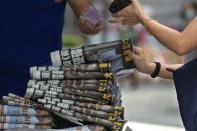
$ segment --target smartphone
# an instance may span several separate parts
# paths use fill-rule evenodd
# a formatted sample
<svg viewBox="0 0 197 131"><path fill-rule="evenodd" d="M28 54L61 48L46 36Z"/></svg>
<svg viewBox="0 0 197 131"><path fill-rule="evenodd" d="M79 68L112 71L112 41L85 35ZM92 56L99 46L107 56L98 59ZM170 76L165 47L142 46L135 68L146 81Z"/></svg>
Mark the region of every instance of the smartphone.
<svg viewBox="0 0 197 131"><path fill-rule="evenodd" d="M132 3L132 0L114 0L110 6L110 7L109 9L111 13L116 13L128 6Z"/></svg>

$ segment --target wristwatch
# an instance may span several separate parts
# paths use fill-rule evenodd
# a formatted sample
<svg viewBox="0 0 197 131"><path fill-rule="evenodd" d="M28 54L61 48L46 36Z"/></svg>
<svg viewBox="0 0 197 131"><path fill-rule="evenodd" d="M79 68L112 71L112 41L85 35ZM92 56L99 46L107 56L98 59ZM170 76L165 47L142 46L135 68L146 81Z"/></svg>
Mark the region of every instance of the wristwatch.
<svg viewBox="0 0 197 131"><path fill-rule="evenodd" d="M161 69L161 64L158 62L153 62L157 65L156 66L155 70L151 76L152 78L156 78L158 76Z"/></svg>

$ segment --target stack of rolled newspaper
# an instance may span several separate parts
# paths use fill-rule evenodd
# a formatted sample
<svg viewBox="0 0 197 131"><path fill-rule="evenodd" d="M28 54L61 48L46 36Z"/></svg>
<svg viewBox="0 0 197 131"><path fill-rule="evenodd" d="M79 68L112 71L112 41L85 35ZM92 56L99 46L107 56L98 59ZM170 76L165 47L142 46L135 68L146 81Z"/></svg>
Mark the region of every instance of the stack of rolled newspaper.
<svg viewBox="0 0 197 131"><path fill-rule="evenodd" d="M121 93L119 85L117 82L116 76L117 72L124 71L128 73L131 68L132 70L135 66L131 58L127 56L126 51L128 50L132 50L132 44L130 39L125 39L101 44L84 46L80 48L71 48L53 52L51 53L51 57L53 65L41 67L37 66L30 69L31 78L33 79L28 82L28 88L26 93L25 98L31 100L36 101L40 104L45 108L55 113L61 117L68 118L66 119L84 124L85 123L93 123L101 125L109 129L116 130L121 130L123 126L124 122L124 109L122 106Z"/></svg>
<svg viewBox="0 0 197 131"><path fill-rule="evenodd" d="M22 128L41 129L48 129L52 128L53 122L53 121L48 110L42 108L42 107L43 106L36 103L13 94L9 94L8 96L3 96L3 100L4 104L0 105L0 130L3 130L15 128Z"/></svg>
<svg viewBox="0 0 197 131"><path fill-rule="evenodd" d="M32 101L16 95L9 93L8 96L3 96L3 103L0 107L0 130L11 131L59 131L59 130L55 122L54 116L45 108L43 104L39 104L38 102ZM89 125L83 125L75 127L65 128L60 131L76 131L76 130L83 131L104 131L106 130L104 126L97 125L93 124Z"/></svg>
<svg viewBox="0 0 197 131"><path fill-rule="evenodd" d="M30 80L28 84L28 88L26 93L25 98L32 100L36 100L38 103L43 104L44 107L49 110L66 116L77 119L77 121L85 122L89 122L99 124L108 128L116 130L120 130L123 125L123 120L124 108L122 107L121 94L119 87L114 81L112 73L90 72L85 72L87 73L82 72L83 76L78 72L73 73L74 72L62 72L62 75L65 76L66 73L71 73L67 77L60 77L64 79L60 79L58 71L57 71L36 71L36 77L40 76L41 80L43 80L43 76L45 81L39 81L38 79L34 80ZM71 77L73 79L66 80ZM38 72L41 73L37 76ZM35 76L34 73L33 71L33 76ZM47 77L50 76L51 78Z"/></svg>
<svg viewBox="0 0 197 131"><path fill-rule="evenodd" d="M46 110L54 113L58 116L63 118L80 126L81 125L80 129L89 127L86 124L98 124L90 126L94 131L113 130L121 130L125 122L124 119L124 109L122 106L122 102L121 98L122 96L119 84L117 82L117 75L120 71L124 74L135 67L131 58L126 53L127 50L132 50L131 39L125 39L101 44L84 46L80 48L71 48L53 52L51 53L51 57L53 65L41 67L37 66L30 69L30 74L32 79L28 83L28 87L26 93L25 98L18 97L10 93L8 97L4 97L4 102L12 106L4 106L7 108L12 108L28 109L40 114L33 118L28 119L31 128L51 128L52 122ZM39 115L41 115L45 121L40 122L38 118ZM18 125L21 126L26 127L26 125ZM23 122L23 124L27 124L27 122ZM44 112L46 116L42 115ZM28 111L26 112L30 113L32 112Z"/></svg>

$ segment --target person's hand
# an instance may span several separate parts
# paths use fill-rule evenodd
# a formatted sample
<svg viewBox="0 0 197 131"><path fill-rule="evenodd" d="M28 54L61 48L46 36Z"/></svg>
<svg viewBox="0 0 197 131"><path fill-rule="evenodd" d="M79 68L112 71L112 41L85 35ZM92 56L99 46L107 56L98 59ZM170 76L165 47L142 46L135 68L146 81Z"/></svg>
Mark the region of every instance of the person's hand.
<svg viewBox="0 0 197 131"><path fill-rule="evenodd" d="M134 52L133 52L129 50L128 49L127 53L133 60L136 66L137 70L143 73L150 74L152 73L151 69L150 65L151 67L151 63L148 63L146 59L144 54L144 50L142 48L134 47Z"/></svg>
<svg viewBox="0 0 197 131"><path fill-rule="evenodd" d="M104 28L103 23L103 22L101 19L99 22L96 26L93 26L92 24L85 20L80 18L79 21L79 27L81 31L82 32L89 35L93 35L97 34Z"/></svg>
<svg viewBox="0 0 197 131"><path fill-rule="evenodd" d="M113 17L116 17L112 20L109 20L110 23L122 23L124 25L128 25L133 26L141 22L142 24L143 22L142 18L143 19L146 16L141 7L140 2L139 4L138 0L132 0L132 4L122 10L115 14L112 14Z"/></svg>

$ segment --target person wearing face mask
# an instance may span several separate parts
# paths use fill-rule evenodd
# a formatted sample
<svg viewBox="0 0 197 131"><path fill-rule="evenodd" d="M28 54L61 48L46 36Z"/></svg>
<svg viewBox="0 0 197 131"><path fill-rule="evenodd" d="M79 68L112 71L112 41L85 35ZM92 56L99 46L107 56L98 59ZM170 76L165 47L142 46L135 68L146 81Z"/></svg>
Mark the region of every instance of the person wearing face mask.
<svg viewBox="0 0 197 131"><path fill-rule="evenodd" d="M192 2L190 2L185 4L184 5L184 6L182 10L181 11L181 16L184 20L186 24L189 24L192 19L196 16L196 11L195 6L196 4Z"/></svg>
<svg viewBox="0 0 197 131"><path fill-rule="evenodd" d="M197 131L197 35L196 37L197 31L197 19L194 8L190 5L186 6L185 10L183 15L187 18L188 26L181 32L175 30L166 26L161 24L149 16L144 12L142 7L138 0L132 0L132 4L118 12L111 15L115 18L108 21L111 23L121 23L124 25L128 25L133 26L137 24L142 24L150 34L154 36L159 42L170 50L174 52L178 55L181 56L185 55L185 64L178 64L170 65L162 64L158 62L150 62L152 63L147 62L146 58L144 54L144 50L142 48L134 47L134 52L130 51L127 52L129 56L133 59L136 66L137 70L143 73L148 74L153 78L157 77L157 76L168 79L174 79L181 116L185 127L186 131Z"/></svg>
<svg viewBox="0 0 197 131"><path fill-rule="evenodd" d="M188 3L184 3L182 9L180 11L180 17L182 18L183 22L184 22L182 26L178 28L180 31L183 31L187 25L191 22L192 19L196 16L197 12L196 6L197 6L195 2L186 2Z"/></svg>

